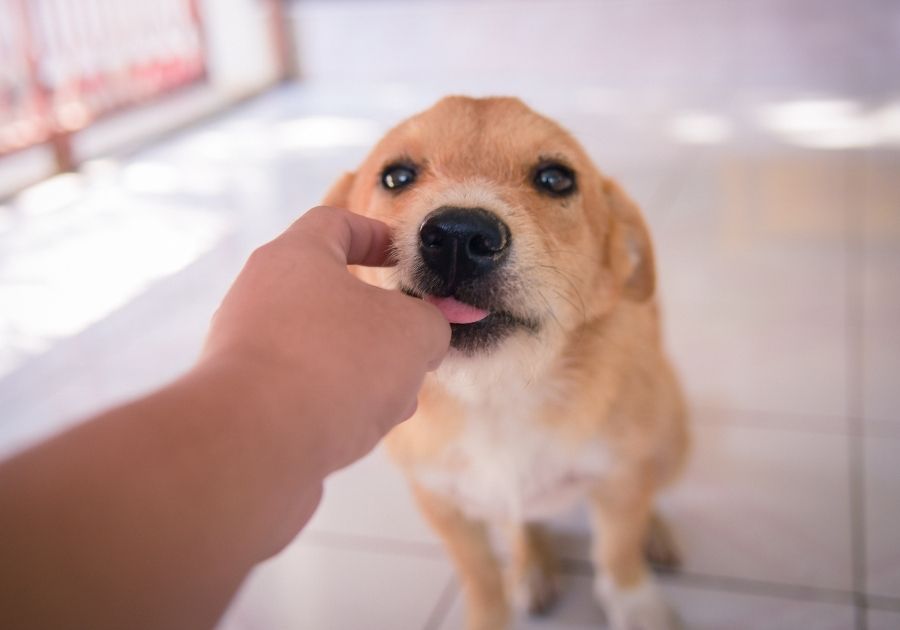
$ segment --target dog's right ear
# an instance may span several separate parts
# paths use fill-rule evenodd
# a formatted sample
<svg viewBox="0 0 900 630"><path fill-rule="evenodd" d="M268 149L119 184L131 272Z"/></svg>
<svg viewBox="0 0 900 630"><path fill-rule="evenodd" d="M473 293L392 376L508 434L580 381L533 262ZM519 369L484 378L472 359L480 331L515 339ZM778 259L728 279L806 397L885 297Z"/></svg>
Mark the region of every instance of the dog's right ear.
<svg viewBox="0 0 900 630"><path fill-rule="evenodd" d="M330 206L348 209L350 192L355 178L355 172L345 172L331 187L326 194L322 202L322 205Z"/></svg>

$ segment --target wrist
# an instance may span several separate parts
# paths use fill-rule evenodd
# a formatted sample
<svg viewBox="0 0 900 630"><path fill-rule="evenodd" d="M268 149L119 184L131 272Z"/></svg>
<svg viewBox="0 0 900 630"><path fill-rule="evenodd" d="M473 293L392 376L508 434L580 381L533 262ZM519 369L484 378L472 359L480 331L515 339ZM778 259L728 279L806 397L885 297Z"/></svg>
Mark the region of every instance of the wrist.
<svg viewBox="0 0 900 630"><path fill-rule="evenodd" d="M317 502L323 480L329 472L327 453L317 442L317 437L300 405L303 395L301 385L292 386L282 370L237 352L223 352L205 356L180 381L202 398L212 401L221 416L216 422L223 420L235 434L250 460L250 465L259 467L269 477L265 483L276 491L287 493L290 499L312 492Z"/></svg>
<svg viewBox="0 0 900 630"><path fill-rule="evenodd" d="M215 483L229 502L251 508L241 518L244 528L259 531L262 547L257 549L255 561L274 554L292 540L313 514L321 498L323 482L327 471L322 453L303 426L302 414L285 402L270 368L238 354L223 353L205 358L173 386L176 391L180 389L204 410L200 431L207 435L210 448L220 452L221 469Z"/></svg>

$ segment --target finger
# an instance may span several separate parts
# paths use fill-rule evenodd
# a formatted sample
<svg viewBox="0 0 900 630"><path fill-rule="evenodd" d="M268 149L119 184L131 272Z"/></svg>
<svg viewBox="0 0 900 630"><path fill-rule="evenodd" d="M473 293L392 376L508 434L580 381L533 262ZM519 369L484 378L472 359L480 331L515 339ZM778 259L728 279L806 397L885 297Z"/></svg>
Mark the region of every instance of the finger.
<svg viewBox="0 0 900 630"><path fill-rule="evenodd" d="M413 396L411 402L405 405L401 414L385 416L379 423L379 430L383 436L392 430L397 425L410 419L416 412L418 408L418 401L416 396Z"/></svg>
<svg viewBox="0 0 900 630"><path fill-rule="evenodd" d="M388 262L391 243L390 228L382 222L359 215L343 209L320 206L310 210L285 231L286 237L294 233L311 233L328 244L342 264L352 264L370 266L383 266Z"/></svg>
<svg viewBox="0 0 900 630"><path fill-rule="evenodd" d="M413 416L416 412L418 408L418 400L414 398L402 416L401 421L407 420Z"/></svg>
<svg viewBox="0 0 900 630"><path fill-rule="evenodd" d="M449 346L451 338L451 328L446 318L436 307L419 299L400 294L401 298L409 302L411 306L417 311L416 315L421 321L421 331L420 340L423 345L423 351L426 362L426 370L432 371L438 368L449 350Z"/></svg>

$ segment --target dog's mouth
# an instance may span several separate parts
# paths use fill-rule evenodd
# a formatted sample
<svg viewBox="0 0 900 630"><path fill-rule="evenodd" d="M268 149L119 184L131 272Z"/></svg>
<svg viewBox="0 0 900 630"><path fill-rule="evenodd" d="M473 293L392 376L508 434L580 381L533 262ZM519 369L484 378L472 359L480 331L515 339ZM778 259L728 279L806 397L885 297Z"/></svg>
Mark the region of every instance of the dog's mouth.
<svg viewBox="0 0 900 630"><path fill-rule="evenodd" d="M490 316L490 311L461 301L456 298L451 296L445 297L440 297L432 295L424 295L422 299L427 302L437 307L451 324L468 325L476 323Z"/></svg>
<svg viewBox="0 0 900 630"><path fill-rule="evenodd" d="M454 295L448 296L440 296L416 291L403 286L401 290L407 295L425 300L438 308L451 325L451 347L469 355L473 355L490 349L516 330L524 330L534 333L539 330L539 322L533 319L521 317L505 310L501 307L477 304Z"/></svg>

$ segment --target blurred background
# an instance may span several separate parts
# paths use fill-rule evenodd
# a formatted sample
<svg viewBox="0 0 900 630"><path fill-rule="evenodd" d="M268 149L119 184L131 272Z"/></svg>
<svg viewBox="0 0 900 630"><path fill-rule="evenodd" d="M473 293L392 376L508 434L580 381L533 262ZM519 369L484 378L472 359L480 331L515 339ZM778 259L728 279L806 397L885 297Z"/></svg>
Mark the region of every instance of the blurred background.
<svg viewBox="0 0 900 630"><path fill-rule="evenodd" d="M316 202L342 170L353 168L387 128L446 94L515 95L573 130L603 171L619 179L643 207L656 241L667 344L688 391L697 445L687 475L662 502L686 557L684 571L660 579L690 629L900 629L900 2L889 0L309 0L285 3L274 0L0 0L0 456L6 456L104 406L160 385L186 369L198 352L211 314L248 253ZM329 481L323 506L300 539L252 574L219 629L450 630L462 625L457 583L439 543L416 513L403 481L380 450ZM553 522L566 573L565 597L548 619L519 619L519 628L564 630L605 627L602 611L591 601L587 518L577 509Z"/></svg>

